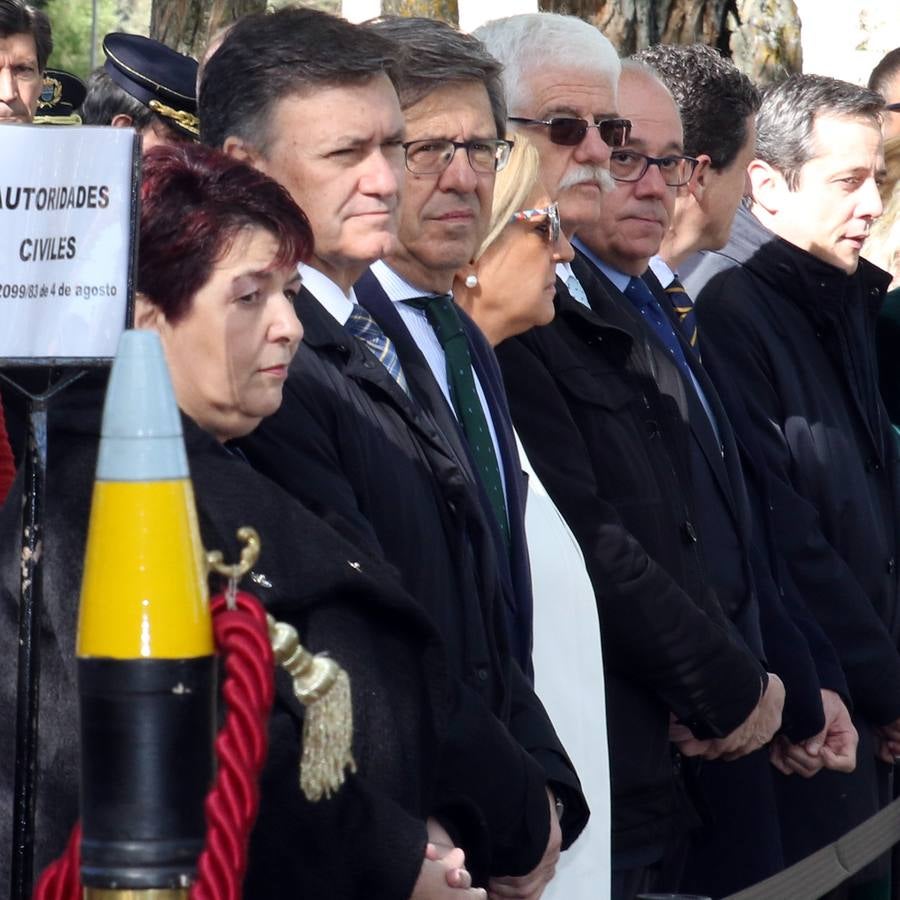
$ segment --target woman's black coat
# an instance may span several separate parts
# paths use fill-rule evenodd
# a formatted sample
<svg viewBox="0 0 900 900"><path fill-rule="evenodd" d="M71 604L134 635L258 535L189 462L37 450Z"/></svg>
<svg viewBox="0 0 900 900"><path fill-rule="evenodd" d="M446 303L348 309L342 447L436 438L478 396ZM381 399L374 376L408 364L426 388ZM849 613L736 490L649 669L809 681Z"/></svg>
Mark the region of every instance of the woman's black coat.
<svg viewBox="0 0 900 900"><path fill-rule="evenodd" d="M492 850L485 835L503 831L492 818L492 783L478 769L479 754L489 748L512 766L528 767L530 762L486 709L460 708L437 632L419 606L403 591L393 569L369 557L186 419L185 433L204 545L237 558L236 528L249 523L259 531L263 547L252 588L276 617L294 625L311 651L327 650L350 674L354 705L354 755L359 769L333 798L310 805L300 794L296 780L303 712L281 678L270 724L270 751L263 777L261 807L252 840L246 898L408 898L424 858L426 815L442 809L472 849L475 865L487 866ZM60 852L77 815L78 725L74 654L77 605L97 446L97 396L93 391L67 398L67 411L50 438L43 614L40 634L42 663L36 854L38 871ZM0 702L6 722L14 722L20 509L22 489L21 477L0 516L0 554L2 629ZM7 812L0 816L0 881L8 882L14 755L14 726L0 730L1 787ZM504 798L510 839L524 816L523 798ZM468 733L465 745L447 744L448 731ZM543 784L543 773L533 764L530 779Z"/></svg>

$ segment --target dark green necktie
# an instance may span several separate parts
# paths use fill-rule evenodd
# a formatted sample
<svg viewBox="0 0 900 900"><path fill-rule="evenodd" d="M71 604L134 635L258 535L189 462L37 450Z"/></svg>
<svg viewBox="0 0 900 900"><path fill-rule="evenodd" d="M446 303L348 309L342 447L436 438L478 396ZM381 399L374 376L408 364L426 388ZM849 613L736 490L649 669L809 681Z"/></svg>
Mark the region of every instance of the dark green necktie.
<svg viewBox="0 0 900 900"><path fill-rule="evenodd" d="M447 375L452 402L502 533L508 547L510 542L509 525L498 460L486 418L476 387L467 339L451 295L447 294L404 300L407 304L424 311L444 351Z"/></svg>

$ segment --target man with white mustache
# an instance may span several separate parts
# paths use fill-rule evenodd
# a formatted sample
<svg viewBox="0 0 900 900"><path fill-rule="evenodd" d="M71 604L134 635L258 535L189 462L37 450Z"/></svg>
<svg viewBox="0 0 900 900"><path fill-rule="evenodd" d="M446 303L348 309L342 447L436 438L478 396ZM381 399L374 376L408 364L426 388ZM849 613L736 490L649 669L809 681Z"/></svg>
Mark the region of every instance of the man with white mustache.
<svg viewBox="0 0 900 900"><path fill-rule="evenodd" d="M613 257L625 287L644 272L664 233L676 188L693 163L683 158L681 125L673 100L655 77L622 69L610 45L594 28L569 17L538 13L488 23L477 34L501 61L514 123L536 136L547 182L558 185L561 218L577 237L588 236L569 272L559 272L555 321L497 347L515 424L534 468L581 544L597 597L603 634L612 784L612 897L627 900L644 891L674 891L691 817L668 734L671 717L675 739L685 753L733 759L765 746L779 726L784 693L780 680L764 671L755 602L749 588L717 599L718 584L708 566L702 542L709 528L706 511L694 505L693 419L703 416L704 445L726 466L686 360L683 367L621 290L607 281L583 251L597 248L599 234L631 244L631 250ZM730 560L742 571L745 533L729 521ZM736 450L725 433L729 463ZM610 171L629 180L611 185Z"/></svg>

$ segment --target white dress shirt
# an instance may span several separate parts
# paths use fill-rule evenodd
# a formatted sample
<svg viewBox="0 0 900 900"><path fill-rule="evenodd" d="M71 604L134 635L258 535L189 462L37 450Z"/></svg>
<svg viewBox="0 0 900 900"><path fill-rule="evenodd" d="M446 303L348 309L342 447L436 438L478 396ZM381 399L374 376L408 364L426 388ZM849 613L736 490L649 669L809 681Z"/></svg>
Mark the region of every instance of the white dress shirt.
<svg viewBox="0 0 900 900"><path fill-rule="evenodd" d="M298 268L303 284L323 307L337 320L340 325L346 325L357 301L352 286L349 295L345 294L342 288L329 278L318 270L306 264L300 263Z"/></svg>
<svg viewBox="0 0 900 900"><path fill-rule="evenodd" d="M402 301L429 295L435 293L417 288L404 279L380 260L372 264L371 271L395 307L414 342L422 353L452 412L456 415L453 405L447 376L444 350L424 311ZM506 497L506 486L502 458L494 424L477 371L472 369L476 388L487 423L497 459L503 490Z"/></svg>

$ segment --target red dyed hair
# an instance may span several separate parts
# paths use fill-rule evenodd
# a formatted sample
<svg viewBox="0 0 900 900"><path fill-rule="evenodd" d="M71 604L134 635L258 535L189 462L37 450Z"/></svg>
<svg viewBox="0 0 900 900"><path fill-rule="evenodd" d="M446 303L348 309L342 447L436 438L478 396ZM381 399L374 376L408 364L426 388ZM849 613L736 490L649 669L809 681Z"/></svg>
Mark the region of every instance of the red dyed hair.
<svg viewBox="0 0 900 900"><path fill-rule="evenodd" d="M159 145L144 155L137 290L158 307L172 324L188 314L194 295L206 284L216 263L227 253L235 236L245 228L260 227L271 234L279 247L272 268L290 267L309 258L313 248L313 234L307 218L282 185L248 165L200 144Z"/></svg>

